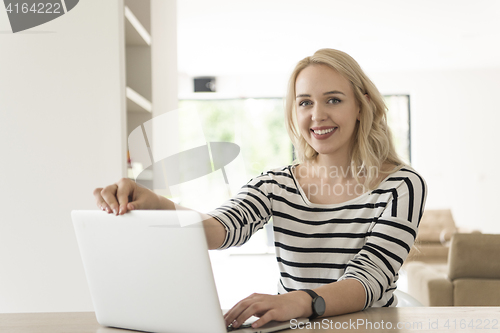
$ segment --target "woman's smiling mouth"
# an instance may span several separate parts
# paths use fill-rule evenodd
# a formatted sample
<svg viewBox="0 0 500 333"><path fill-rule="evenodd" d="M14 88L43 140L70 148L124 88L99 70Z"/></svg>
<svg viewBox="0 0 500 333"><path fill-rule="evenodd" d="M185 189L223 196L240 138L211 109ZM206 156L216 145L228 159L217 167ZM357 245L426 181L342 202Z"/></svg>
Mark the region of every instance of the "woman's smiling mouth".
<svg viewBox="0 0 500 333"><path fill-rule="evenodd" d="M313 137L320 140L326 139L328 138L335 133L338 127L323 127L319 128L311 128L310 130L312 134Z"/></svg>

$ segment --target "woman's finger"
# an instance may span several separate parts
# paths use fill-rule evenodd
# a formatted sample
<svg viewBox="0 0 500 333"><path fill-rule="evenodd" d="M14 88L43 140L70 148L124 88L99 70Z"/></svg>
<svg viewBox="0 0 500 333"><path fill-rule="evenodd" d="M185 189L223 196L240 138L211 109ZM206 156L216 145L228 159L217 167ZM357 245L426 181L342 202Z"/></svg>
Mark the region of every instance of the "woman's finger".
<svg viewBox="0 0 500 333"><path fill-rule="evenodd" d="M225 322L226 326L228 326L233 323L236 317L241 313L242 309L241 303L245 300L243 300L239 302L224 315Z"/></svg>
<svg viewBox="0 0 500 333"><path fill-rule="evenodd" d="M236 318L240 315L243 310L247 308L249 304L249 300L254 298L259 294L253 294L240 301L229 310L224 316L224 318L226 322L226 326L233 323Z"/></svg>
<svg viewBox="0 0 500 333"><path fill-rule="evenodd" d="M269 302L262 301L258 300L256 300L246 308L236 319L236 324L234 325L236 328L240 326L247 320L254 315L263 313L267 313L271 306Z"/></svg>
<svg viewBox="0 0 500 333"><path fill-rule="evenodd" d="M119 205L116 196L118 185L114 184L106 187L101 191L101 195L104 200L107 204L112 212L116 215L118 214Z"/></svg>
<svg viewBox="0 0 500 333"><path fill-rule="evenodd" d="M128 179L123 178L118 182L115 184L118 186L116 196L118 203L119 207L118 208L118 214L122 215L126 213L127 211L127 205L132 196L133 192L133 186L135 183Z"/></svg>
<svg viewBox="0 0 500 333"><path fill-rule="evenodd" d="M268 311L252 324L252 328L258 328L262 326L275 319L276 310L275 309L271 309Z"/></svg>
<svg viewBox="0 0 500 333"><path fill-rule="evenodd" d="M110 211L110 209L109 207L103 198L102 199L101 193L103 189L104 188L96 188L93 193L94 197L95 197L98 208L104 211Z"/></svg>

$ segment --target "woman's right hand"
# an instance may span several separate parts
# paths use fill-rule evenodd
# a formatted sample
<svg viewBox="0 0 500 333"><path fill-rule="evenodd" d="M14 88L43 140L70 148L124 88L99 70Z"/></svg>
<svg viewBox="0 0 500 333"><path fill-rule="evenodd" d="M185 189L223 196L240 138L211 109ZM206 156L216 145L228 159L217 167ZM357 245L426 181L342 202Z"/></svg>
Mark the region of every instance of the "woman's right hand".
<svg viewBox="0 0 500 333"><path fill-rule="evenodd" d="M131 210L164 209L170 210L175 209L187 209L178 205L166 198L160 196L148 189L140 186L133 180L127 178L123 178L116 183L103 188L96 188L93 193L98 207L102 210L117 215L122 215ZM205 214L201 214L203 221L209 249L215 249L221 247L226 235L226 230L222 223L213 217Z"/></svg>
<svg viewBox="0 0 500 333"><path fill-rule="evenodd" d="M125 214L127 211L141 209L161 209L160 199L158 195L146 188L140 187L134 180L123 178L116 183L103 188L96 188L93 193L98 207L102 210L117 215Z"/></svg>

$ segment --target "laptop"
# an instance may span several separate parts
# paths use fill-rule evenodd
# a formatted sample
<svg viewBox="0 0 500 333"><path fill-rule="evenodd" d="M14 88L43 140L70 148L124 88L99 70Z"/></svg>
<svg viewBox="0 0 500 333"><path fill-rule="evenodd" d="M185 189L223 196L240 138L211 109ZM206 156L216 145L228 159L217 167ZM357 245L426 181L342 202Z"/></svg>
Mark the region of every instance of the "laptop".
<svg viewBox="0 0 500 333"><path fill-rule="evenodd" d="M225 324L214 280L203 227L199 213L187 210L134 211L118 216L101 211L75 211L71 215L96 315L97 321L104 326L160 333L223 333L229 331ZM249 327L231 330L238 333L257 332L271 332L290 328L290 322L270 322L263 327L256 329ZM308 322L306 318L297 320L294 324Z"/></svg>

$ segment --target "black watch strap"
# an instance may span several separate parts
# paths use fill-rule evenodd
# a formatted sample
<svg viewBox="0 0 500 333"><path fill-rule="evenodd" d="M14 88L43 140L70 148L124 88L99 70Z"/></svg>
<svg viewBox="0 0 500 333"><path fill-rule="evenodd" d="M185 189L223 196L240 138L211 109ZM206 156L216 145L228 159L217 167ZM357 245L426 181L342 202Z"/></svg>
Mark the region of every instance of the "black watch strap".
<svg viewBox="0 0 500 333"><path fill-rule="evenodd" d="M312 310L313 314L309 317L310 321L324 314L325 310L325 304L324 299L315 292L313 290L307 289L300 289L303 291L309 294L312 298L312 304L311 302Z"/></svg>
<svg viewBox="0 0 500 333"><path fill-rule="evenodd" d="M306 292L307 293L314 299L320 296L315 292L313 290L307 289L301 289L301 290Z"/></svg>

